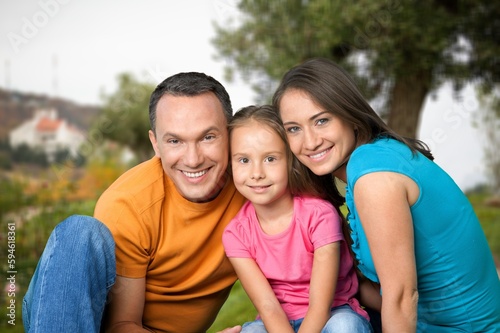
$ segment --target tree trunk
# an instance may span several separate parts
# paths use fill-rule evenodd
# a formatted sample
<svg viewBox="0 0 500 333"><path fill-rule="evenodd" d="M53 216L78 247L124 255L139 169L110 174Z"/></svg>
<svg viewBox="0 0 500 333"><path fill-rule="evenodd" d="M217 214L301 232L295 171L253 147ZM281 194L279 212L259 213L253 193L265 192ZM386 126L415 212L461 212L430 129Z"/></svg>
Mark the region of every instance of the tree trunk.
<svg viewBox="0 0 500 333"><path fill-rule="evenodd" d="M432 78L432 74L430 70L422 70L411 75L396 77L394 85L392 89L391 96L390 112L389 114L388 125L399 134L406 137L415 138L424 101L429 91Z"/></svg>

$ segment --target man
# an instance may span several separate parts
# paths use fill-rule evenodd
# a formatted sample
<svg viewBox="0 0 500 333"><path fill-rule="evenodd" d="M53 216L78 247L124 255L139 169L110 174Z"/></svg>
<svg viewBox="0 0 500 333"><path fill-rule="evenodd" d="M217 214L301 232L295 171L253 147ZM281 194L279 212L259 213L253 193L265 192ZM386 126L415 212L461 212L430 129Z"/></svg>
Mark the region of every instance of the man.
<svg viewBox="0 0 500 333"><path fill-rule="evenodd" d="M232 116L231 102L225 89L218 81L204 74L191 72L173 75L158 85L151 97L149 110L151 126L149 136L155 152L155 157L127 171L104 192L95 208L95 218L74 216L60 224L51 235L28 290L23 308L23 319L27 332L98 332L107 295L108 301L103 323L107 332L204 332L209 328L227 297L236 277L229 262L225 256L221 240L222 231L244 203L244 198L236 191L228 171L228 141L227 124ZM113 250L116 242L116 284ZM239 332L239 326L223 332Z"/></svg>

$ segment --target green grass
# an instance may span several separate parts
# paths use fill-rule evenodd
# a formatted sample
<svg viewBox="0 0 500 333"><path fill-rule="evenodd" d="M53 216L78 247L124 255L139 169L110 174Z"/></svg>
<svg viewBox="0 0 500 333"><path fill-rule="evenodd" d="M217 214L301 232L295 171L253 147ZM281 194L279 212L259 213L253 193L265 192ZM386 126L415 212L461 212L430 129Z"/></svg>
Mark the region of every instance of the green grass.
<svg viewBox="0 0 500 333"><path fill-rule="evenodd" d="M222 308L216 320L212 326L206 333L214 333L226 328L236 326L255 319L257 313L253 305L244 290L239 281L237 281L232 289L229 297Z"/></svg>
<svg viewBox="0 0 500 333"><path fill-rule="evenodd" d="M469 199L472 204L480 222L487 239L491 251L496 261L497 266L500 266L500 207L492 207L485 204L489 196L482 194L476 194L474 195L469 195Z"/></svg>

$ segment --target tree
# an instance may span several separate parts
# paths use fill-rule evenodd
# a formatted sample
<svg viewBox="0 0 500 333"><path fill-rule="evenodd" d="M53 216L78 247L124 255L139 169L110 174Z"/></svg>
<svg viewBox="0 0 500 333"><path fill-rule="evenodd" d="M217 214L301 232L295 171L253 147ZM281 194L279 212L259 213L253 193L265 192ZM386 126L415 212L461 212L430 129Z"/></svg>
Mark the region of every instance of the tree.
<svg viewBox="0 0 500 333"><path fill-rule="evenodd" d="M500 86L496 86L491 92L486 93L483 91L479 91L479 99L481 107L479 110L479 115L477 124L481 131L487 141L487 143L484 148L485 158L485 167L490 180L488 183L491 188L493 196L498 200L500 200L500 119Z"/></svg>
<svg viewBox="0 0 500 333"><path fill-rule="evenodd" d="M118 89L112 95L103 95L104 104L102 113L93 124L89 132L88 139L88 143L97 145L102 143L106 139L129 147L137 156L140 161L144 161L152 156L153 152L148 135L148 130L150 129L149 116L149 99L152 92L155 88L154 84L140 82L130 74L123 73L118 76Z"/></svg>
<svg viewBox="0 0 500 333"><path fill-rule="evenodd" d="M329 58L344 66L357 80L368 99L379 104L381 114L392 128L404 136L415 137L423 104L427 96L447 81L453 82L457 94L467 82L488 86L500 80L500 3L496 1L464 0L460 1L440 0L378 0L337 1L331 0L240 0L237 5L241 14L237 26L229 22L215 23L216 35L213 42L217 49L219 58L229 59L231 64L226 67L229 80L239 70L246 81L255 81L254 88L264 100L268 98L270 82L275 84L289 68L308 58L319 56Z"/></svg>

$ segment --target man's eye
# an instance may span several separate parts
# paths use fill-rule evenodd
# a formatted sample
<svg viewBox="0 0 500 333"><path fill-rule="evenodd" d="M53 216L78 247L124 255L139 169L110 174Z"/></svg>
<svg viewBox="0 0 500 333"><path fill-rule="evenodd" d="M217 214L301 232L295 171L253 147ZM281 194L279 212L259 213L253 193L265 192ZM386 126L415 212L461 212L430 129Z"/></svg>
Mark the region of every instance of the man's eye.
<svg viewBox="0 0 500 333"><path fill-rule="evenodd" d="M179 142L179 140L177 139L168 139L167 142L169 144L178 144Z"/></svg>
<svg viewBox="0 0 500 333"><path fill-rule="evenodd" d="M216 136L211 134L212 135L208 135L204 136L204 141L209 141L215 139Z"/></svg>

